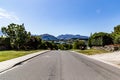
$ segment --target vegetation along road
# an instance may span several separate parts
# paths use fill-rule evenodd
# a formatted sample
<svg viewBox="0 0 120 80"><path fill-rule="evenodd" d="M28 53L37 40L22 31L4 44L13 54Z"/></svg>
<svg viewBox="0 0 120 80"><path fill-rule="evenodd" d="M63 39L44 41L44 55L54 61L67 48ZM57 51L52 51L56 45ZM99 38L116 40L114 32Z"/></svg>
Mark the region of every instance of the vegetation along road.
<svg viewBox="0 0 120 80"><path fill-rule="evenodd" d="M66 51L62 51L58 50L60 51L51 51L38 56L28 61L14 67L14 68L2 73L0 73L0 80L119 80L120 78L120 70L117 68L101 62L95 60L87 57L80 54L77 54L73 52Z"/></svg>

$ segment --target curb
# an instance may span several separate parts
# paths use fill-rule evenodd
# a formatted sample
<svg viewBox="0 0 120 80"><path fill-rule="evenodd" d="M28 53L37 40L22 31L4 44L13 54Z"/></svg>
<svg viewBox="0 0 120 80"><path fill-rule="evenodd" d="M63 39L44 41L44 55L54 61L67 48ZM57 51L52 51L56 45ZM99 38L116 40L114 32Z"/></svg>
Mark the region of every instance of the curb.
<svg viewBox="0 0 120 80"><path fill-rule="evenodd" d="M46 51L35 52L37 53L30 54L16 58L9 60L1 62L0 63L0 73L1 73L12 68L17 65L22 63L23 62L24 62L33 58L40 55L45 53L50 51L48 50L44 50Z"/></svg>
<svg viewBox="0 0 120 80"><path fill-rule="evenodd" d="M108 64L109 65L117 68L120 69L120 66L117 65L103 60L99 59L93 58L87 55L74 51L70 51L75 53L81 55L90 59L96 60L105 64Z"/></svg>

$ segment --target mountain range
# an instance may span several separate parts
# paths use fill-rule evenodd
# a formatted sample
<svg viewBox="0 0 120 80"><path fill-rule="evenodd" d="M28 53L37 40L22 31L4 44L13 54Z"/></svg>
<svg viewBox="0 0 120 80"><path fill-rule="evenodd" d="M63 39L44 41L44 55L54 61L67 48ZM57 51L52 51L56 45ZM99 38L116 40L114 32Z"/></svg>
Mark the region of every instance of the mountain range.
<svg viewBox="0 0 120 80"><path fill-rule="evenodd" d="M86 40L89 38L88 36L82 36L82 35L65 34L63 35L63 34L56 37L54 36L49 34L42 34L42 35L39 35L42 38L42 40L46 40L46 41L53 41L54 40L54 41L57 41L57 40L82 39L82 40ZM0 36L2 36L3 35L2 32L0 31ZM38 35L37 35L38 36Z"/></svg>
<svg viewBox="0 0 120 80"><path fill-rule="evenodd" d="M58 40L55 36L48 34L43 34L39 36L43 39L42 40L50 41L53 40L55 41Z"/></svg>
<svg viewBox="0 0 120 80"><path fill-rule="evenodd" d="M43 34L39 36L43 39L41 40L48 40L46 41L52 40L56 40L54 41L59 40L63 40L76 39L86 40L90 37L86 36L76 35L70 34L60 35L56 37L52 35L48 34Z"/></svg>

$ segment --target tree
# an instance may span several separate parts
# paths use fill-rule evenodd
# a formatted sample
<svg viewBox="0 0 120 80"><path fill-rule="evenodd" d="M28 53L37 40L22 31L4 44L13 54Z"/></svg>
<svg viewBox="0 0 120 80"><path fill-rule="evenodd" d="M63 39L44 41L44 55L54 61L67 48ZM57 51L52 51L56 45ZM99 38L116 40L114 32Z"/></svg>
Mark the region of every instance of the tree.
<svg viewBox="0 0 120 80"><path fill-rule="evenodd" d="M120 25L118 25L114 27L114 33L119 34L120 34Z"/></svg>
<svg viewBox="0 0 120 80"><path fill-rule="evenodd" d="M78 40L74 42L73 45L73 49L78 49Z"/></svg>
<svg viewBox="0 0 120 80"><path fill-rule="evenodd" d="M42 43L42 41L40 37L38 36L31 36L26 42L24 46L21 47L24 49L39 49Z"/></svg>
<svg viewBox="0 0 120 80"><path fill-rule="evenodd" d="M91 49L92 45L91 43L92 41L91 36L92 38L92 34L91 32L90 37L88 40L88 45Z"/></svg>
<svg viewBox="0 0 120 80"><path fill-rule="evenodd" d="M114 27L114 32L111 33L112 36L114 41L114 44L120 44L120 25L118 25Z"/></svg>
<svg viewBox="0 0 120 80"><path fill-rule="evenodd" d="M9 38L1 37L0 38L0 50L6 50L11 49L10 43L10 39Z"/></svg>
<svg viewBox="0 0 120 80"><path fill-rule="evenodd" d="M79 49L84 50L86 47L85 41L81 40L78 40L74 42L73 45L73 49Z"/></svg>
<svg viewBox="0 0 120 80"><path fill-rule="evenodd" d="M95 33L91 36L90 37L88 41L88 43L90 47L93 46L103 46L111 44L113 44L113 39L111 35L111 34L106 33L102 32L98 32L100 33Z"/></svg>
<svg viewBox="0 0 120 80"><path fill-rule="evenodd" d="M58 44L58 49L65 50L64 45L62 44Z"/></svg>
<svg viewBox="0 0 120 80"><path fill-rule="evenodd" d="M54 45L54 43L47 41L43 41L40 48L43 49L48 49L52 50L55 49L56 45ZM55 47L54 48L54 46L55 46Z"/></svg>
<svg viewBox="0 0 120 80"><path fill-rule="evenodd" d="M120 35L116 36L115 35L114 42L116 44L120 44Z"/></svg>
<svg viewBox="0 0 120 80"><path fill-rule="evenodd" d="M25 29L24 24L20 25L12 23L13 24L9 24L7 27L3 27L1 28L2 32L6 37L10 38L11 47L15 49L20 49L20 47L24 45L26 43L27 39L29 39L31 35L29 31L28 33Z"/></svg>
<svg viewBox="0 0 120 80"><path fill-rule="evenodd" d="M42 41L41 46L40 44L40 49L47 49L46 41Z"/></svg>

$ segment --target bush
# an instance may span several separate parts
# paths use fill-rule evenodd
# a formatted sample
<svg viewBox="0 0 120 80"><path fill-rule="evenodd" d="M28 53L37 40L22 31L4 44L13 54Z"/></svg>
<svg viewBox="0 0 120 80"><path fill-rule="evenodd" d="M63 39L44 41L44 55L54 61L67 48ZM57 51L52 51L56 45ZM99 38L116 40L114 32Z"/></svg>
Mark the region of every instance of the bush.
<svg viewBox="0 0 120 80"><path fill-rule="evenodd" d="M7 50L11 49L10 42L10 38L5 38L1 37L0 40L0 50Z"/></svg>
<svg viewBox="0 0 120 80"><path fill-rule="evenodd" d="M102 32L98 32L100 33L94 33L90 38L89 37L88 44L90 47L95 46L102 46L109 45L114 43L113 40L112 36L110 34Z"/></svg>
<svg viewBox="0 0 120 80"><path fill-rule="evenodd" d="M73 49L79 49L83 50L87 48L86 47L85 41L81 40L78 40L74 42L73 45Z"/></svg>

